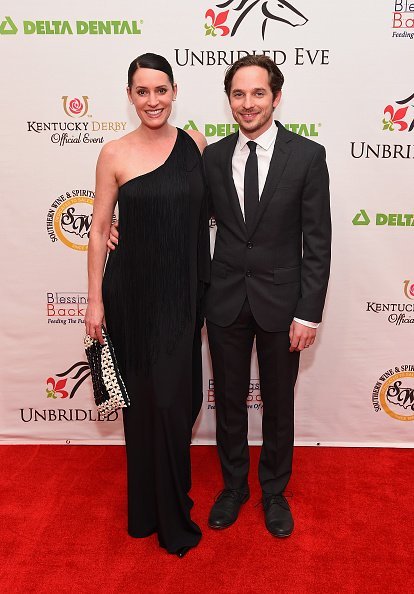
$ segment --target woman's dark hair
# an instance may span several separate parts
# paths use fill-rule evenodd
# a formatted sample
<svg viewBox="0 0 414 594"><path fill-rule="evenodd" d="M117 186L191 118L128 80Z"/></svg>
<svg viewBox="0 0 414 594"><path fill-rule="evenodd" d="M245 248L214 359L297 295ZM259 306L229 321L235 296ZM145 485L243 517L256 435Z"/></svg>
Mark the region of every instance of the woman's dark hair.
<svg viewBox="0 0 414 594"><path fill-rule="evenodd" d="M140 68L145 68L157 70L164 72L168 77L172 85L174 85L174 81L173 72L170 64L163 56L152 53L146 53L139 56L131 62L128 71L128 87L131 88L133 75Z"/></svg>
<svg viewBox="0 0 414 594"><path fill-rule="evenodd" d="M225 91L228 97L230 96L231 84L235 74L240 68L248 66L258 66L267 70L269 77L269 85L272 91L273 97L274 99L282 88L284 81L284 76L274 61L264 55L247 55L234 62L227 70L225 76L224 83Z"/></svg>

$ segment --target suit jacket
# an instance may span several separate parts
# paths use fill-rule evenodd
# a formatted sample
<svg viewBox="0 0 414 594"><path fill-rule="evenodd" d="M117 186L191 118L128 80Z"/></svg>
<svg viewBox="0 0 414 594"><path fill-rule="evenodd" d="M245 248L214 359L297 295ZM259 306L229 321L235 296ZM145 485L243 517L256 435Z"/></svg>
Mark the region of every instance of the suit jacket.
<svg viewBox="0 0 414 594"><path fill-rule="evenodd" d="M329 179L323 146L287 130L277 121L278 132L268 174L250 234L244 221L232 175L232 158L238 137L237 132L207 147L204 153L205 172L210 198L210 209L217 222L217 234L211 270L211 283L206 296L206 318L219 326L228 326L236 319L247 296L255 320L266 331L287 331L294 317L315 322L321 321L329 275L331 235L329 196Z"/></svg>

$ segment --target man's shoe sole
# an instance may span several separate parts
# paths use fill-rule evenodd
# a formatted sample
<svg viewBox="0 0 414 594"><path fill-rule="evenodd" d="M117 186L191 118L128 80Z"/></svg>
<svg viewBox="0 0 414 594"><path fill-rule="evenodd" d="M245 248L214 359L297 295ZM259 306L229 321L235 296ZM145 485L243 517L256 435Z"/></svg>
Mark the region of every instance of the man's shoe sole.
<svg viewBox="0 0 414 594"><path fill-rule="evenodd" d="M218 524L210 524L209 522L207 523L209 528L213 528L213 530L223 530L226 528L231 528L229 527L236 523L237 519L240 516L236 516L238 517L233 521L235 522L231 522L228 524L222 524L219 526L216 525Z"/></svg>
<svg viewBox="0 0 414 594"><path fill-rule="evenodd" d="M273 536L277 538L286 538L292 535L293 531L293 528L291 532L282 534L275 533L268 529L266 525L266 527L269 533Z"/></svg>
<svg viewBox="0 0 414 594"><path fill-rule="evenodd" d="M208 527L215 530L222 530L227 528L233 525L237 519L237 517L235 521L228 524L217 526L219 525L215 525L208 523Z"/></svg>

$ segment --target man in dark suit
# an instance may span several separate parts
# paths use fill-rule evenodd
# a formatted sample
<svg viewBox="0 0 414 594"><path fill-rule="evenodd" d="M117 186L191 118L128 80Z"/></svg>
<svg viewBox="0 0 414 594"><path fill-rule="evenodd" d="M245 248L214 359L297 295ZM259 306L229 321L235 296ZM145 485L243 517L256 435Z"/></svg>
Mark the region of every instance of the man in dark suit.
<svg viewBox="0 0 414 594"><path fill-rule="evenodd" d="M204 153L205 169L217 231L210 286L206 298L206 317L215 388L218 449L225 487L214 504L209 517L209 527L218 529L230 526L237 518L241 506L249 497L248 475L249 455L247 438L248 420L246 401L249 389L251 356L254 338L256 342L263 407L262 431L263 439L259 467L266 527L275 537L289 536L294 528L289 506L283 494L291 475L294 434L294 387L298 372L300 351L313 345L322 315L329 276L331 231L329 200L329 181L324 149L321 145L287 131L280 123L273 121L273 112L280 100L284 77L274 62L265 56L246 56L232 65L226 73L225 88L233 115L240 131L207 147Z"/></svg>

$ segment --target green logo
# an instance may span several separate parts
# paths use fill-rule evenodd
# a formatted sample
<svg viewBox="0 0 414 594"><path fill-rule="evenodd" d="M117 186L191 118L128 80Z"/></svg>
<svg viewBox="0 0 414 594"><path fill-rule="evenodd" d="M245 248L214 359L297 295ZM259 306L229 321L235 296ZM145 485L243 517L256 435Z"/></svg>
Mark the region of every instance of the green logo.
<svg viewBox="0 0 414 594"><path fill-rule="evenodd" d="M403 227L414 226L414 214L410 213L376 213L375 218L375 226L382 226ZM354 217L352 221L353 225L369 225L371 221L365 210L361 209Z"/></svg>
<svg viewBox="0 0 414 594"><path fill-rule="evenodd" d="M18 31L17 27L10 17L8 15L3 22L0 23L0 35L15 35Z"/></svg>
<svg viewBox="0 0 414 594"><path fill-rule="evenodd" d="M370 221L369 217L364 209L361 209L361 211L355 215L355 216L352 221L353 225L369 225Z"/></svg>
<svg viewBox="0 0 414 594"><path fill-rule="evenodd" d="M388 226L414 226L414 215L410 213L377 213L376 218L376 225L381 226L387 225Z"/></svg>
<svg viewBox="0 0 414 594"><path fill-rule="evenodd" d="M299 135L307 137L318 137L319 135L317 128L321 127L321 123L315 124L317 123L304 124L306 123L292 123L288 124L284 124L285 128Z"/></svg>
<svg viewBox="0 0 414 594"><path fill-rule="evenodd" d="M201 130L206 137L224 137L238 131L239 125L235 123L205 123L201 129ZM307 124L303 123L291 123L289 124L284 124L285 128L299 135L307 137L317 137L319 133L317 128L321 126L321 124L311 123ZM188 120L188 122L183 126L184 130L199 130L199 128L193 120Z"/></svg>
<svg viewBox="0 0 414 594"><path fill-rule="evenodd" d="M25 35L141 35L141 30L142 20L137 21L117 20L108 20L104 21L92 20L86 21L78 20L73 23L67 20L38 20L34 21L28 20L22 20L22 33ZM6 16L4 21L0 22L0 35L13 35L18 32L18 28L10 17Z"/></svg>
<svg viewBox="0 0 414 594"><path fill-rule="evenodd" d="M184 130L189 130L189 129L193 130L198 131L198 127L197 126L193 120L188 120L187 124L184 125Z"/></svg>
<svg viewBox="0 0 414 594"><path fill-rule="evenodd" d="M207 123L204 124L203 133L206 137L214 137L212 136L224 137L238 131L239 126L235 123L232 124L228 123ZM197 124L193 120L189 120L184 126L184 130L199 130Z"/></svg>

